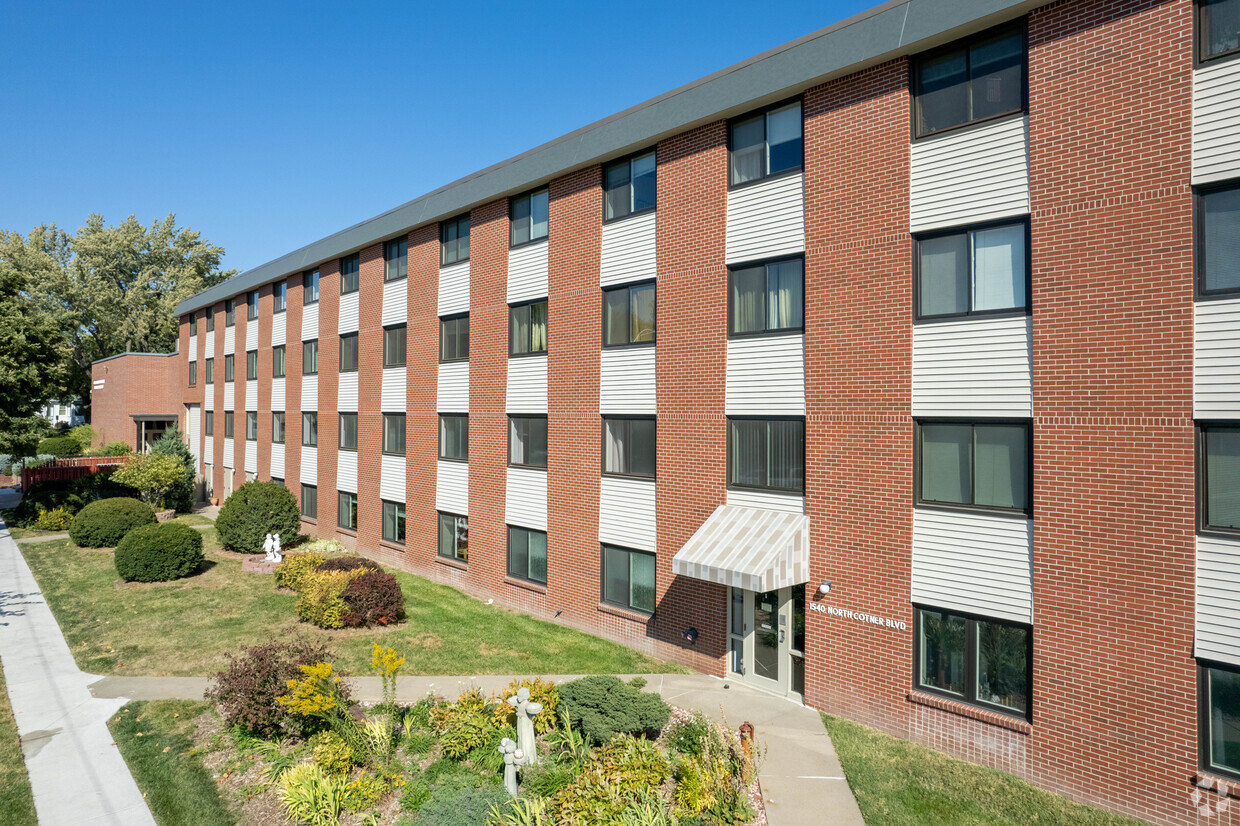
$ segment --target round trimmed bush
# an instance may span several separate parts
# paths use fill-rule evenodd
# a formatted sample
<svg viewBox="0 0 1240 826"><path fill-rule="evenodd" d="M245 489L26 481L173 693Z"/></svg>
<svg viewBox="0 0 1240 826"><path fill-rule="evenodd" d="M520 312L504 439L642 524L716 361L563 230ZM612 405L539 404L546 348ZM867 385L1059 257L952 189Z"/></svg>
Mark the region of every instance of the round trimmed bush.
<svg viewBox="0 0 1240 826"><path fill-rule="evenodd" d="M78 547L115 547L129 531L137 527L154 524L156 520L151 508L137 499L127 498L111 498L93 502L85 506L74 518L69 528L70 538Z"/></svg>
<svg viewBox="0 0 1240 826"><path fill-rule="evenodd" d="M403 594L396 578L391 574L381 571L369 571L348 583L341 595L347 608L341 616L341 620L345 627L354 627L391 624L402 620L405 615Z"/></svg>
<svg viewBox="0 0 1240 826"><path fill-rule="evenodd" d="M235 552L254 553L261 551L267 534L280 534L283 546L290 545L298 535L300 527L300 514L294 495L279 482L253 481L244 484L228 497L221 509L215 524L222 546Z"/></svg>
<svg viewBox="0 0 1240 826"><path fill-rule="evenodd" d="M77 440L68 436L53 437L42 440L38 445L37 454L53 456L57 458L66 458L79 456L81 452L81 446Z"/></svg>
<svg viewBox="0 0 1240 826"><path fill-rule="evenodd" d="M198 531L181 523L167 522L135 528L124 536L115 552L115 566L120 577L126 581L149 582L166 581L187 576L198 570L204 559L202 534Z"/></svg>

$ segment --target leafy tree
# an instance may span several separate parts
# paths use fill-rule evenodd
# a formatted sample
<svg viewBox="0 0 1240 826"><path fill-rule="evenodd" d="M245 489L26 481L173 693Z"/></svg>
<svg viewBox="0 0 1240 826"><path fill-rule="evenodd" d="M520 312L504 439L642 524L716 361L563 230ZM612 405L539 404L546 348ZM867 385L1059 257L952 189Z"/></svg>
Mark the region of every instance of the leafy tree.
<svg viewBox="0 0 1240 826"><path fill-rule="evenodd" d="M193 491L196 474L195 461L177 426L173 425L152 446L151 453L170 456L176 459L182 466L182 478L165 495L165 506L184 513L189 512L193 506Z"/></svg>
<svg viewBox="0 0 1240 826"><path fill-rule="evenodd" d="M168 495L184 478L184 469L182 464L177 458L166 454L152 453L148 454L134 454L127 459L124 465L115 471L112 477L113 482L138 490L141 500L151 506L164 506Z"/></svg>

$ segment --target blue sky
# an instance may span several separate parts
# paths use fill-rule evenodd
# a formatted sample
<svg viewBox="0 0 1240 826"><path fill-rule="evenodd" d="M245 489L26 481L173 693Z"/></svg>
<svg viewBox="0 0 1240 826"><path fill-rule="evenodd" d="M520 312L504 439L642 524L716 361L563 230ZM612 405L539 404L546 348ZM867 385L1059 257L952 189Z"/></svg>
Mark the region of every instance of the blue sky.
<svg viewBox="0 0 1240 826"><path fill-rule="evenodd" d="M757 4L732 0L609 3L587 2L323 3L305 2L103 3L0 0L0 229L27 232L36 224L53 222L72 232L94 211L113 224L133 214L146 225L170 212L226 250L225 266L247 269L449 182L655 95L869 8L876 0L801 0Z"/></svg>

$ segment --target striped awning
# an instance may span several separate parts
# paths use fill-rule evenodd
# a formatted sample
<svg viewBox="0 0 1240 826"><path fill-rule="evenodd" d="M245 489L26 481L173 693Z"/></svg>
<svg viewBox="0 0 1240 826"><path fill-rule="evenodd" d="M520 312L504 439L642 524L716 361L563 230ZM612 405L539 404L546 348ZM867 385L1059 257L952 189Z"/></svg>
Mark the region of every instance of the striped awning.
<svg viewBox="0 0 1240 826"><path fill-rule="evenodd" d="M809 580L809 517L803 514L731 505L718 507L674 557L672 563L673 573L757 592L764 592L787 586L802 584Z"/></svg>

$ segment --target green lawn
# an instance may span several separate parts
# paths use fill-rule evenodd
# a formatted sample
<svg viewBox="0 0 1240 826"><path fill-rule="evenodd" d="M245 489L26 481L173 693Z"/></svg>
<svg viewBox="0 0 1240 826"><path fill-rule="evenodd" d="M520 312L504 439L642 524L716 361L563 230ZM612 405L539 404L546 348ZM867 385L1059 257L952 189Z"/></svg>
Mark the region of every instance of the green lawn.
<svg viewBox="0 0 1240 826"><path fill-rule="evenodd" d="M888 826L1074 826L1139 826L1143 822L1074 803L1066 797L1039 789L1011 775L952 758L929 748L904 741L851 721L823 714L823 720L866 823Z"/></svg>
<svg viewBox="0 0 1240 826"><path fill-rule="evenodd" d="M0 670L0 822L8 826L38 826L33 800L18 734L12 711L2 670Z"/></svg>
<svg viewBox="0 0 1240 826"><path fill-rule="evenodd" d="M190 526L201 525L212 525L213 521L199 514L190 513L186 514L181 514L175 517L174 521L182 523Z"/></svg>
<svg viewBox="0 0 1240 826"><path fill-rule="evenodd" d="M562 626L483 604L455 589L395 570L404 593L409 620L391 628L324 631L296 620L294 594L274 590L272 576L241 573L239 559L219 554L216 531L205 530L207 569L185 580L152 584L121 584L115 572L112 551L79 549L66 539L22 545L21 549L53 611L80 668L95 674L192 676L211 674L225 666L224 654L246 645L282 638L293 630L327 642L336 654L335 665L353 674L368 674L374 641L395 648L408 659L402 673L426 675L685 672L682 667L651 658L617 644Z"/></svg>
<svg viewBox="0 0 1240 826"><path fill-rule="evenodd" d="M67 533L67 531L56 532L52 531L43 531L32 529L9 526L8 529L13 539L19 541L29 538Z"/></svg>

